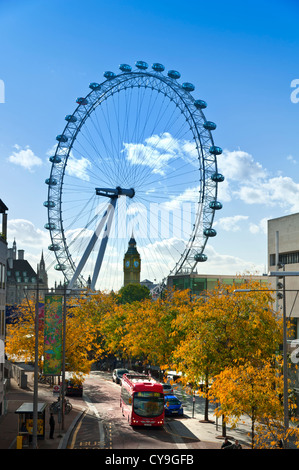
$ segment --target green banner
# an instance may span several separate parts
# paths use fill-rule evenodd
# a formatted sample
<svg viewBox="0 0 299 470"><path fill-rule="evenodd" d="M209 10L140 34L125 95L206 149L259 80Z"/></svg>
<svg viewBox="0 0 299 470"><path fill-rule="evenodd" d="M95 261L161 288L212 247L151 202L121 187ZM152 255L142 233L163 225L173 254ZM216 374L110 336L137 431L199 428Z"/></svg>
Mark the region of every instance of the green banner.
<svg viewBox="0 0 299 470"><path fill-rule="evenodd" d="M44 321L44 364L43 371L44 375L60 375L62 367L62 328L63 322L62 295L55 295L45 294Z"/></svg>

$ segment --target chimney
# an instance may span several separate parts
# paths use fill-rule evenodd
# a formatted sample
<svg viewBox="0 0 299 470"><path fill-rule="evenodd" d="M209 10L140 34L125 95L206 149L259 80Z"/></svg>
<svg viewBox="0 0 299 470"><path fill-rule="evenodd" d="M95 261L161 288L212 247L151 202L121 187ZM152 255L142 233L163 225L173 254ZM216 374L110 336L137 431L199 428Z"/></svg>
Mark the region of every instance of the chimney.
<svg viewBox="0 0 299 470"><path fill-rule="evenodd" d="M18 259L20 260L24 260L24 250L18 250Z"/></svg>

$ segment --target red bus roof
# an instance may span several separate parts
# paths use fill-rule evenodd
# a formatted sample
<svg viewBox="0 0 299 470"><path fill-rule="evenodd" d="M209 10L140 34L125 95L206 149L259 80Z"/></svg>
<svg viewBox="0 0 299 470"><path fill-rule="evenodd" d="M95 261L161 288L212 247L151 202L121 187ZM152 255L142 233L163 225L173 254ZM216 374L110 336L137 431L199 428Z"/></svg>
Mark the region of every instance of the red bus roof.
<svg viewBox="0 0 299 470"><path fill-rule="evenodd" d="M124 374L122 378L122 384L127 386L133 390L130 391L134 392L141 391L150 391L163 393L163 388L161 384L157 382L152 378L147 375L137 374Z"/></svg>

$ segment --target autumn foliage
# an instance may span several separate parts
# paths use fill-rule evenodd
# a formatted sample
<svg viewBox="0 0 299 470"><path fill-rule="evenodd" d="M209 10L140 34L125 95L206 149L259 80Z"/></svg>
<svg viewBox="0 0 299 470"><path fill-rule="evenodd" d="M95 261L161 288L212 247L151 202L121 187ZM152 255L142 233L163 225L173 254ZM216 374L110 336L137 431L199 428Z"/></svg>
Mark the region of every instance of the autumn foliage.
<svg viewBox="0 0 299 470"><path fill-rule="evenodd" d="M237 286L219 285L213 290L198 298L192 297L189 291L166 291L161 298L153 301L146 294L141 301L111 293L91 293L79 298L67 299L66 342L66 360L68 369L76 372L88 373L93 362L112 354L133 363L138 360L145 364L157 365L164 370L170 368L181 372L181 382L205 397L207 405L210 400L217 402L216 413L233 426L246 414L252 421L252 446L271 446L275 440L272 434L277 436L282 420L282 407L281 394L283 377L277 353L282 340L282 324L280 316L275 312L272 294L257 281L250 280L243 286L240 282ZM21 304L18 322L8 327L6 352L9 356L16 359L21 357L28 361L34 359L34 303ZM39 357L42 358L42 331L40 331L40 346ZM242 288L251 289L251 292L234 292ZM208 406L204 418L208 419ZM282 432L282 440L287 437Z"/></svg>

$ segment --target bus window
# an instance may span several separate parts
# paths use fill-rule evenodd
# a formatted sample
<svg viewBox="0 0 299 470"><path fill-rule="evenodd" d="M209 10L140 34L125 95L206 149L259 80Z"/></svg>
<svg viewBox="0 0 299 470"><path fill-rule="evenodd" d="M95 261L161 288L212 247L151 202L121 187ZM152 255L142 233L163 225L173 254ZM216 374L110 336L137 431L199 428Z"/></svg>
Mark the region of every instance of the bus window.
<svg viewBox="0 0 299 470"><path fill-rule="evenodd" d="M163 414L164 406L164 394L160 393L146 392L134 393L133 409L136 414L143 417L154 417Z"/></svg>

